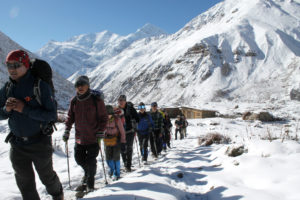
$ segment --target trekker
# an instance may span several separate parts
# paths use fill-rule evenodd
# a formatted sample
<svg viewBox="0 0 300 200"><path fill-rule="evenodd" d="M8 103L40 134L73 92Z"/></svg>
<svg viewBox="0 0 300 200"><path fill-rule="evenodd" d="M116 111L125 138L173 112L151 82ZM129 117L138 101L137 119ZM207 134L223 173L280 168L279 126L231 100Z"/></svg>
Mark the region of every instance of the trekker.
<svg viewBox="0 0 300 200"><path fill-rule="evenodd" d="M188 137L187 136L187 131L188 121L186 119L185 115L183 115L181 116L182 126L182 133L184 138Z"/></svg>
<svg viewBox="0 0 300 200"><path fill-rule="evenodd" d="M154 103L151 103L151 112L150 112L154 125L153 134L150 135L150 138L151 150L154 157L157 158L160 153L162 150L162 137L164 132L163 129L163 117L161 113L159 112L158 111L157 106L158 106L156 102L152 102Z"/></svg>
<svg viewBox="0 0 300 200"><path fill-rule="evenodd" d="M114 180L118 180L120 177L120 157L121 149L124 151L126 143L126 137L124 128L121 119L116 115L115 115L113 107L110 105L106 105L106 109L108 116L108 120L106 128L106 131L104 139L105 148L106 162L110 169L109 176Z"/></svg>
<svg viewBox="0 0 300 200"><path fill-rule="evenodd" d="M138 112L139 117L139 121L137 129L139 142L140 150L142 157L142 161L146 164L148 156L148 147L149 135L152 134L153 128L154 128L154 124L152 119L150 115L146 113L146 108L144 103L142 102L141 102L138 107L139 113Z"/></svg>
<svg viewBox="0 0 300 200"><path fill-rule="evenodd" d="M138 122L138 116L137 112L134 107L134 106L131 102L127 102L126 100L126 96L125 95L121 95L118 99L118 107L124 110L125 122L124 126L126 134L126 146L125 150L121 152L124 165L127 172L131 172L132 160L133 147L133 143L135 135L136 130L136 126Z"/></svg>
<svg viewBox="0 0 300 200"><path fill-rule="evenodd" d="M171 134L171 130L172 124L168 113L165 109L161 109L161 110L164 114L164 120L163 118L164 126L164 131L163 144L163 148L166 152L166 147L167 145L170 149L171 148L170 146Z"/></svg>
<svg viewBox="0 0 300 200"><path fill-rule="evenodd" d="M35 176L33 166L38 174L41 181L46 187L47 192L51 195L54 200L62 200L64 197L61 183L56 173L53 169L52 154L53 152L51 140L51 135L54 131L47 132L50 121L56 121L57 117L56 105L52 91L49 85L41 79L39 84L41 105L34 94L34 84L37 78L32 75L30 68L30 60L27 52L20 50L16 50L9 53L6 58L6 64L9 75L9 80L0 91L0 120L8 119L8 124L10 129L10 133L6 140L10 142L11 146L10 153L10 158L15 175L15 179L22 196L23 200L41 200L36 189Z"/></svg>
<svg viewBox="0 0 300 200"><path fill-rule="evenodd" d="M175 140L177 140L177 134L179 131L180 137L180 139L183 139L182 126L182 121L180 115L178 115L176 120L175 121L175 128L176 126L175 131Z"/></svg>
<svg viewBox="0 0 300 200"><path fill-rule="evenodd" d="M79 76L75 82L75 86L77 94L71 101L66 122L65 132L62 139L66 142L68 141L73 123L75 123L75 140L74 155L76 163L81 166L84 171L84 175L82 179L81 184L76 190L81 191L87 190L87 192L93 191L94 189L95 176L97 167L97 162L96 158L99 153L99 148L98 141L105 136L104 135L108 118L103 100L101 96L97 96L95 93L91 93L89 82L88 76Z"/></svg>

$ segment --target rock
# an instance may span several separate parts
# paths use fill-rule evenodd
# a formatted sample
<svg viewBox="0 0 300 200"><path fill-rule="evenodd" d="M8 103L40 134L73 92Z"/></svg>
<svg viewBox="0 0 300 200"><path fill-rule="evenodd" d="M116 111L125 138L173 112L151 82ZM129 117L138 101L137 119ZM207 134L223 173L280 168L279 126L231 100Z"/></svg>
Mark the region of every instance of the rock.
<svg viewBox="0 0 300 200"><path fill-rule="evenodd" d="M229 146L225 153L229 156L232 157L236 157L241 155L245 152L246 152L244 148L244 146L241 146L237 147L232 147L231 149Z"/></svg>
<svg viewBox="0 0 300 200"><path fill-rule="evenodd" d="M182 174L181 172L177 174L178 179L179 178L183 178L183 172Z"/></svg>
<svg viewBox="0 0 300 200"><path fill-rule="evenodd" d="M292 89L290 93L290 98L291 100L295 100L300 101L300 91L293 89Z"/></svg>

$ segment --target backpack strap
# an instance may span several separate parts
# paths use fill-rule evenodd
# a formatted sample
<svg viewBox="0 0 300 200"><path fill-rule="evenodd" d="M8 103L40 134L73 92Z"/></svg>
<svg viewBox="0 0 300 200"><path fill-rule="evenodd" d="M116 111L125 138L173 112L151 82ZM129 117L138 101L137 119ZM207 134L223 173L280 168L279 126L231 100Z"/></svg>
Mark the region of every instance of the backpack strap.
<svg viewBox="0 0 300 200"><path fill-rule="evenodd" d="M41 98L41 94L40 85L41 79L38 78L34 80L34 82L33 93L35 98L40 105L41 107L42 105Z"/></svg>
<svg viewBox="0 0 300 200"><path fill-rule="evenodd" d="M7 99L12 86L12 82L11 81L7 81L9 82L6 82L5 86L6 92L6 97Z"/></svg>

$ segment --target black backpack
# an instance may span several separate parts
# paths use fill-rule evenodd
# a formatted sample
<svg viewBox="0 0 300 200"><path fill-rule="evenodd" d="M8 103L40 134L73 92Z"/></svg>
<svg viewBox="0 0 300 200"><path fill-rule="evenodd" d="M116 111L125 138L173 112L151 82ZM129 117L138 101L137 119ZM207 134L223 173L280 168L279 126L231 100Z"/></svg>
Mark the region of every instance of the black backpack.
<svg viewBox="0 0 300 200"><path fill-rule="evenodd" d="M41 99L40 82L41 80L47 83L50 87L52 91L54 98L55 96L55 91L52 79L52 71L51 67L46 61L38 59L35 59L30 61L30 69L33 76L35 77L33 91L34 97L41 106L42 104ZM57 130L55 125L55 121L50 121L42 130L43 134L50 135L54 132L54 129ZM12 85L12 81L8 81L6 85L6 96L7 98ZM55 105L57 110L57 102L55 99Z"/></svg>

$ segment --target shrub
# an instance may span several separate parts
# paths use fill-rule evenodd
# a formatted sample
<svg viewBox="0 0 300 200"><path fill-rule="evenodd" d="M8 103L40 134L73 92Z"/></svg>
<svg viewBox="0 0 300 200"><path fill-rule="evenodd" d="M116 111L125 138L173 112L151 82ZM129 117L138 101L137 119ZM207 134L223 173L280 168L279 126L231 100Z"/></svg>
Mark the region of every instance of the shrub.
<svg viewBox="0 0 300 200"><path fill-rule="evenodd" d="M200 145L209 146L213 144L228 144L230 142L230 138L227 137L220 134L216 132L217 133L209 133L207 134L203 137L199 137L198 140L198 144Z"/></svg>

